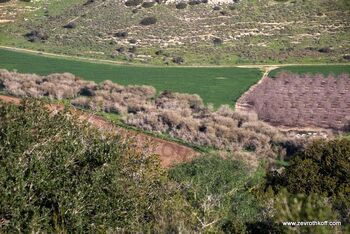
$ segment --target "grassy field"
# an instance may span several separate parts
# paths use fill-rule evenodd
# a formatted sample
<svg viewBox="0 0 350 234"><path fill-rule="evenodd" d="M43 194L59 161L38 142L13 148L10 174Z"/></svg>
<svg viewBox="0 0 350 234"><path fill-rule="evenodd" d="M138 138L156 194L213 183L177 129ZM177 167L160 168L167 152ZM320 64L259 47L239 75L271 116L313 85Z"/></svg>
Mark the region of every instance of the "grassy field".
<svg viewBox="0 0 350 234"><path fill-rule="evenodd" d="M262 72L257 69L220 67L215 68L209 67L187 68L189 67L158 67L126 66L78 61L71 59L56 58L37 55L0 49L0 68L26 73L34 73L42 75L58 72L70 72L85 79L100 82L105 80L109 80L123 85L136 84L150 85L155 87L159 91L168 90L185 93L197 94L201 96L205 103L213 103L216 107L222 104L229 104L233 106L235 102L250 86L254 84L261 78Z"/></svg>
<svg viewBox="0 0 350 234"><path fill-rule="evenodd" d="M343 73L347 73L350 74L350 65L315 65L309 66L303 65L305 66L294 66L282 67L274 70L269 73L269 76L274 78L275 77L276 77L278 73L284 71L301 74L309 73L314 74L322 74L326 76L330 75L328 74L333 74L338 75Z"/></svg>

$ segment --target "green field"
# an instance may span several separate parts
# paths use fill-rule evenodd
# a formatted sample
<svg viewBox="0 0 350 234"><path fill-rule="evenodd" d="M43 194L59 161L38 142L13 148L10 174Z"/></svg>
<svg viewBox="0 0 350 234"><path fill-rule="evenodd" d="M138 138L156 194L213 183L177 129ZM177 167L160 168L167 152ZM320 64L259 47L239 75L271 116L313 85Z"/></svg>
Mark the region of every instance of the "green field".
<svg viewBox="0 0 350 234"><path fill-rule="evenodd" d="M277 74L283 71L291 72L293 73L304 74L308 73L313 74L322 74L326 76L330 74L339 75L343 73L345 73L350 74L350 65L304 65L302 66L288 66L279 68L272 71L269 74L270 77L274 78L278 75Z"/></svg>
<svg viewBox="0 0 350 234"><path fill-rule="evenodd" d="M11 70L16 70L23 73L34 73L42 75L59 72L69 72L85 79L100 82L105 80L109 80L124 85L134 84L154 86L158 91L168 90L185 93L197 94L201 96L205 103L213 103L216 107L222 104L229 104L233 106L235 102L249 87L257 82L262 77L262 72L258 69L226 67L197 67L154 67L119 65L96 63L86 62L70 59L57 58L0 49L0 68Z"/></svg>

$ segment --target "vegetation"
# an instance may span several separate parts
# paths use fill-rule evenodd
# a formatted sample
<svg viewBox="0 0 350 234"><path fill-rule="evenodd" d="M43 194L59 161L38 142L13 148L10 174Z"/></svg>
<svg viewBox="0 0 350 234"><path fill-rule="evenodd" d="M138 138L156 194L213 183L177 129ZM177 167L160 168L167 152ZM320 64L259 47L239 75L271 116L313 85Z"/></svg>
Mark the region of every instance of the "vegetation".
<svg viewBox="0 0 350 234"><path fill-rule="evenodd" d="M122 85L149 85L155 87L159 92L167 90L184 93L197 94L201 97L206 104L211 103L216 107L222 104L228 104L233 106L235 102L249 87L257 82L261 77L261 72L257 69L235 68L224 67L220 68L208 67L191 68L183 67L151 67L123 66L85 62L69 59L62 59L16 52L0 49L0 68L4 68L10 70L15 70L26 73L35 73L41 75L47 75L53 73L60 73L69 72L79 77L97 82L101 82L105 80L110 80Z"/></svg>
<svg viewBox="0 0 350 234"><path fill-rule="evenodd" d="M277 218L281 221L303 220L307 221L322 220L337 220L342 222L344 226L344 230L350 230L349 224L350 214L349 186L350 160L348 156L350 153L350 140L345 138L327 141L323 140L318 140L313 142L303 151L295 155L291 160L285 171L281 173L275 171L267 175L266 188L271 186L276 193L279 193L276 204L278 213ZM320 233L330 233L329 229L325 227L319 229ZM307 233L307 230L317 230L308 228L300 229ZM290 213L284 212L289 209Z"/></svg>
<svg viewBox="0 0 350 234"><path fill-rule="evenodd" d="M252 165L257 166L257 159L269 160L279 157L284 157L288 152L284 150L285 143L294 140L287 137L276 129L257 120L255 116L243 115L233 111L228 105L222 106L216 110L211 106L206 107L201 98L197 95L184 94L165 91L158 95L153 87L147 86L123 86L107 81L97 84L93 82L82 80L68 73L43 76L13 73L0 69L0 84L5 92L15 96L40 98L44 97L52 99L69 99L74 106L100 112L115 113L121 115L126 124L148 131L168 134L191 144L208 147L212 147L222 150L239 153L250 160ZM302 145L302 141L295 141L295 145Z"/></svg>
<svg viewBox="0 0 350 234"><path fill-rule="evenodd" d="M0 0L0 94L9 96L0 96L0 233L196 233L269 234L350 233L350 69L349 26L350 0L129 0L117 1L95 0L12 0ZM264 70L271 72L258 84ZM313 222L308 227L297 222ZM314 225L316 220L329 225ZM232 67L238 64L250 66Z"/></svg>
<svg viewBox="0 0 350 234"><path fill-rule="evenodd" d="M296 230L300 233L331 233L336 231L346 233L349 210L349 166L350 140L342 139L329 141L319 140L310 145L303 151L294 156L282 174L275 171L266 175L264 163L254 172L242 162L234 161L230 157L204 156L171 168L168 172L161 169L156 156L147 154L137 149L133 142L95 130L83 122L77 120L77 116L67 109L52 114L45 107L45 102L25 99L18 107L11 104L0 103L0 161L0 188L0 231L5 233L20 232L144 232L179 233L183 232L228 233L292 233ZM313 221L315 220L342 221L344 225L339 227L323 226L295 227L283 226L281 222L294 221Z"/></svg>
<svg viewBox="0 0 350 234"><path fill-rule="evenodd" d="M273 78L277 77L279 73L284 72L293 73L302 75L303 74L313 74L311 75L321 74L327 77L328 75L332 75L336 76L340 75L344 73L346 74L350 74L350 65L334 65L328 64L330 65L318 65L320 66L315 65L301 66L303 65L291 66L287 66L279 68L273 70L269 73L269 77Z"/></svg>
<svg viewBox="0 0 350 234"><path fill-rule="evenodd" d="M32 1L28 3L13 0L13 4L5 4L0 10L1 18L15 22L0 24L0 45L29 48L43 51L122 61L129 55L127 51L114 56L116 48L123 46L129 47L131 43L111 37L114 32L128 30L138 42L137 46L139 58L133 61L155 64L166 64L169 59L178 56L183 57L186 64L241 64L262 63L266 64L277 63L301 63L348 62L347 57L350 53L348 46L349 31L347 29L349 25L348 16L349 4L347 0L323 0L307 1L301 0L277 2L273 0L247 1L227 1L229 4L213 5L213 0L206 4L207 0L193 0L181 2L169 1L165 4L160 0L151 7L150 1L133 0L115 2L111 1L64 0L56 1L48 0L46 4L41 1ZM49 36L45 43L35 42L28 42L23 36L30 30L40 30ZM148 26L140 27L140 23L144 18L154 16L158 23ZM215 46L212 42L213 37L221 38L225 43L221 46ZM76 27L70 30L63 28L70 20L74 20ZM160 48L164 49L168 55L154 56L154 52Z"/></svg>
<svg viewBox="0 0 350 234"><path fill-rule="evenodd" d="M187 202L194 208L195 215L200 223L200 229L209 233L240 233L249 232L245 226L246 223L257 223L262 215L262 209L254 195L250 192L251 188L255 186L263 180L263 171L259 170L252 175L245 165L240 162L234 161L230 159L225 160L221 158L212 156L209 156L196 159L190 163L179 165L170 170L169 174L171 179L175 180L179 184ZM251 225L250 229L255 225Z"/></svg>
<svg viewBox="0 0 350 234"><path fill-rule="evenodd" d="M289 73L280 72L276 78L266 78L251 92L247 93L241 97L238 103L240 105L248 105L250 109L257 113L259 119L278 126L299 127L315 127L345 131L349 131L350 127L350 120L348 116L350 115L350 92L350 79L348 74L343 74L336 77L331 74L326 77L320 74L313 75L307 74L302 75Z"/></svg>
<svg viewBox="0 0 350 234"><path fill-rule="evenodd" d="M132 146L133 142L126 142L117 136L102 135L85 124L78 121L68 110L52 115L44 106L43 102L24 100L20 106L0 103L0 197L0 232L12 233L17 231L24 232L55 232L59 233L84 232L118 232L123 231L146 232L150 230L161 232L171 229L181 231L190 226L191 221L186 214L185 205L176 189L168 179L165 172L160 168L157 158L153 155L148 155Z"/></svg>
<svg viewBox="0 0 350 234"><path fill-rule="evenodd" d="M147 17L143 19L140 21L140 24L145 26L155 24L157 21L158 20L154 17Z"/></svg>
<svg viewBox="0 0 350 234"><path fill-rule="evenodd" d="M343 194L348 197L350 197L350 159L346 156L350 155L350 141L346 139L339 139L330 141L325 144L324 141L317 141L313 143L303 152L292 159L292 166L288 167L286 171L287 185L288 190L294 193L304 193L308 194L313 193L324 194L327 196L333 196ZM309 178L308 183L304 178Z"/></svg>

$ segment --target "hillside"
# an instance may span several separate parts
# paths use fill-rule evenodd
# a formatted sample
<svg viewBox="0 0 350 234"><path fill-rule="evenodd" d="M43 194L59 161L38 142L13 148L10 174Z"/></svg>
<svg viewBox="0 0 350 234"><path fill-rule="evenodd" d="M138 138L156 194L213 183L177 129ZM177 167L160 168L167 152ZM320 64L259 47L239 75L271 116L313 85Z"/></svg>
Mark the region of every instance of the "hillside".
<svg viewBox="0 0 350 234"><path fill-rule="evenodd" d="M289 233L297 231L303 233L349 233L349 196L350 160L343 157L350 153L350 141L346 139L320 140L313 142L289 160L290 164L279 170L265 171L264 166L254 171L241 162L226 158L209 155L197 158L190 162L181 164L166 171L161 168L158 161L145 147L141 151L118 135L98 131L88 124L81 122L76 114L67 109L49 112L45 101L27 99L18 105L11 104L0 101L0 209L0 233L24 232L29 233L118 233L122 232L133 233L272 233ZM291 227L285 224L298 219L309 221L329 219L330 225Z"/></svg>
<svg viewBox="0 0 350 234"><path fill-rule="evenodd" d="M0 234L27 233L93 233L238 234L348 234L350 230L350 0L0 0Z"/></svg>
<svg viewBox="0 0 350 234"><path fill-rule="evenodd" d="M2 23L0 27L0 44L66 54L140 63L165 64L231 64L254 63L281 63L340 62L349 62L350 17L348 2L343 0L285 1L266 0L254 1L240 0L225 4L215 4L216 1L202 2L193 0L179 4L169 1L145 2L133 0L123 1L111 0L101 1L72 0L54 1L32 1L28 3L14 0L6 3L1 3Z"/></svg>

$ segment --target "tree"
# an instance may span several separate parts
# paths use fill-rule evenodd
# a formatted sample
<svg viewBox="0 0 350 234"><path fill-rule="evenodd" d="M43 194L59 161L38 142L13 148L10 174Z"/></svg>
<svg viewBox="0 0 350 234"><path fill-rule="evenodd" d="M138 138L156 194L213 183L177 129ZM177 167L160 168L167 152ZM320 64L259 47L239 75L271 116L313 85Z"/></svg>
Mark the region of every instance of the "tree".
<svg viewBox="0 0 350 234"><path fill-rule="evenodd" d="M318 194L326 193L327 196L337 195L343 193L350 196L350 139L337 139L329 141L319 140L314 142L309 146L307 147L305 151L293 157L291 164L286 170L286 175L288 182L287 189L293 193L320 193Z"/></svg>

